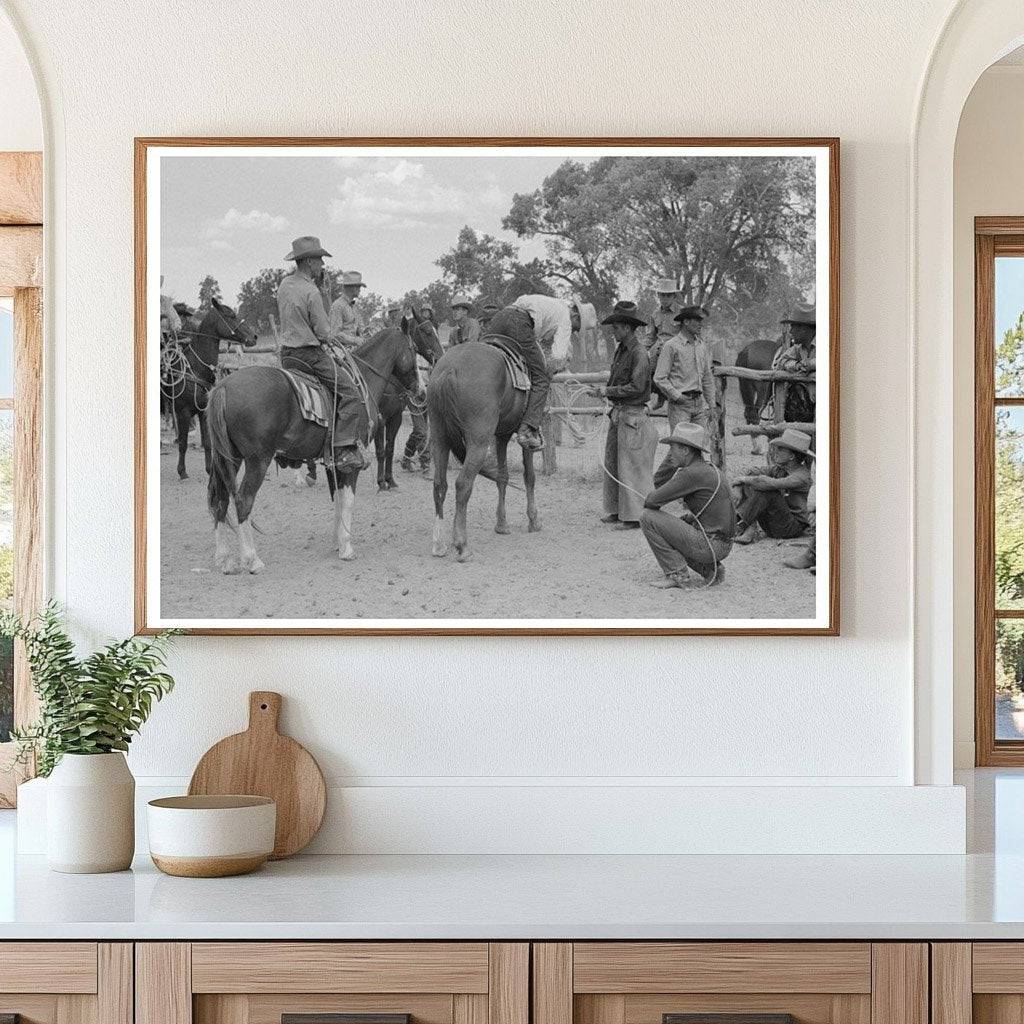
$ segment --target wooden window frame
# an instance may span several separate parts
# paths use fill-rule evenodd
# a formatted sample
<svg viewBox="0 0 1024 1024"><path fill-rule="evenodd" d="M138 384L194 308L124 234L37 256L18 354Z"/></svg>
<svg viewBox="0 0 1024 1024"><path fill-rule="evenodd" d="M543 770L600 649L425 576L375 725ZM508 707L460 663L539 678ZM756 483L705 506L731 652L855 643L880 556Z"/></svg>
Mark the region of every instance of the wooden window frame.
<svg viewBox="0 0 1024 1024"><path fill-rule="evenodd" d="M21 616L29 616L40 609L43 591L42 521L43 303L42 153L6 152L0 154L0 297L14 298L14 387L13 406L16 410L14 433L14 608ZM14 672L14 725L24 725L35 718L37 707L24 654L19 644L15 651ZM14 744L0 744L0 807L15 807L17 786L32 774L32 766L13 768Z"/></svg>

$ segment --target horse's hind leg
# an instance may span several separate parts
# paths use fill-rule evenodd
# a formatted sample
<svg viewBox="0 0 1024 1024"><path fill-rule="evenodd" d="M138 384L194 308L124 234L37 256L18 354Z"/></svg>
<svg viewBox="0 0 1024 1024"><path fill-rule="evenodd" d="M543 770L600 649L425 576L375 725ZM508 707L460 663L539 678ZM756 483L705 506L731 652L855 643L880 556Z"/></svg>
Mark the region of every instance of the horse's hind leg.
<svg viewBox="0 0 1024 1024"><path fill-rule="evenodd" d="M401 411L387 424L384 462L384 478L388 489L397 489L398 485L394 478L393 468L394 453L397 435L400 431L403 417Z"/></svg>
<svg viewBox="0 0 1024 1024"><path fill-rule="evenodd" d="M539 532L541 527L535 499L536 473L534 463L534 452L523 449L524 480L526 491L528 526L528 532Z"/></svg>
<svg viewBox="0 0 1024 1024"><path fill-rule="evenodd" d="M496 442L497 474L495 479L498 491L498 499L495 532L502 535L511 533L506 517L506 493L509 476L507 464L507 452L508 438L497 437Z"/></svg>
<svg viewBox="0 0 1024 1024"><path fill-rule="evenodd" d="M471 496L476 476L487 461L489 450L489 438L485 440L477 438L469 445L464 462L456 481L456 507L453 530L453 543L457 558L461 562L468 561L473 556L469 546L466 521L468 504Z"/></svg>
<svg viewBox="0 0 1024 1024"><path fill-rule="evenodd" d="M444 557L448 551L448 544L445 536L444 519L444 506L447 490L447 476L449 456L450 453L446 443L442 441L432 442L431 447L434 464L434 472L433 491L435 511L435 519L432 546L432 554L437 557Z"/></svg>
<svg viewBox="0 0 1024 1024"><path fill-rule="evenodd" d="M250 518L256 495L263 482L270 463L270 457L257 456L245 459L245 474L239 487L235 501L238 523L238 534L242 569L254 574L259 572L264 568L264 564L257 554L252 526Z"/></svg>

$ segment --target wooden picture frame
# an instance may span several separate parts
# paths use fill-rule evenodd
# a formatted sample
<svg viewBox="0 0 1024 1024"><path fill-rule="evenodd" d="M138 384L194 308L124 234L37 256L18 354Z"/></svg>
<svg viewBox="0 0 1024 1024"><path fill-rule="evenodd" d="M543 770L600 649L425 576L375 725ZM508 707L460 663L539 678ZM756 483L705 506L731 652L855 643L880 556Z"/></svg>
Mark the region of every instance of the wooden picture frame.
<svg viewBox="0 0 1024 1024"><path fill-rule="evenodd" d="M268 137L239 138L143 137L135 138L135 343L135 625L138 633L153 633L170 625L200 635L470 636L606 636L617 635L654 636L718 635L727 636L832 636L839 635L840 595L840 189L839 140L835 138L624 138L606 137L550 138L467 137L461 138L388 137L316 138ZM827 215L827 253L818 246L816 269L820 295L822 281L827 286L827 301L819 304L819 333L827 322L827 388L827 411L817 413L818 434L827 431L827 482L819 491L819 504L827 500L827 522L817 524L818 547L827 546L827 559L818 566L814 619L759 623L755 620L732 626L727 620L695 625L623 619L621 625L560 623L552 628L532 619L520 626L515 618L479 626L468 620L437 625L434 620L360 624L355 620L295 623L262 619L250 626L234 619L223 625L213 620L173 619L156 613L151 513L153 482L146 471L152 438L151 390L154 377L153 349L154 309L151 226L160 213L160 197L149 190L155 160L168 155L264 150L284 153L301 147L318 150L369 150L396 153L421 147L454 148L502 147L607 150L609 154L644 147L653 152L698 149L738 155L747 150L814 154L823 182L816 208L818 218Z"/></svg>

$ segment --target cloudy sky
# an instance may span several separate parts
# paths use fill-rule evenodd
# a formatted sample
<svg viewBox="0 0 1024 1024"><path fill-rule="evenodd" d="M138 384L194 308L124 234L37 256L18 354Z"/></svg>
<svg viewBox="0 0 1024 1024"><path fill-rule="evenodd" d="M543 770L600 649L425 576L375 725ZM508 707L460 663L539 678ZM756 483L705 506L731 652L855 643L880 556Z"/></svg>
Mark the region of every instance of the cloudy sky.
<svg viewBox="0 0 1024 1024"><path fill-rule="evenodd" d="M516 237L501 230L500 221L509 211L513 193L532 191L564 160L562 156L513 155L447 156L418 155L356 156L203 156L163 156L161 163L161 270L166 276L163 292L195 305L199 281L209 273L219 280L225 301L234 304L241 283L264 268L286 266L284 257L294 236L317 235L333 257L333 266L361 271L370 289L394 298L441 276L433 261L453 246L463 224L514 241ZM543 244L536 240L520 247L524 258L543 254Z"/></svg>

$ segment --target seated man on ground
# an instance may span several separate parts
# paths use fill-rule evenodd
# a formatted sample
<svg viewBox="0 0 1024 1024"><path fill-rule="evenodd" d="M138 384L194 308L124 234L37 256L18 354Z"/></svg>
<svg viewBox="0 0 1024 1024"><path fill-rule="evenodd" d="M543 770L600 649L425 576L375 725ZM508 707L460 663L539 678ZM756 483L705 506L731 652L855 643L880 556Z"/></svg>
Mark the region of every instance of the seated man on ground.
<svg viewBox="0 0 1024 1024"><path fill-rule="evenodd" d="M737 543L748 544L758 540L761 530L770 538L787 539L799 536L806 532L810 521L807 506L809 491L812 483L810 460L815 456L810 450L812 439L807 433L788 428L769 444L769 465L734 479L740 498L737 509L741 524L741 532L736 538Z"/></svg>
<svg viewBox="0 0 1024 1024"><path fill-rule="evenodd" d="M569 357L572 331L579 329L579 311L562 299L538 294L522 296L496 314L489 324L481 340L494 340L506 345L523 357L529 374L531 389L525 412L517 432L519 444L527 451L539 451L544 444L540 429L546 406L551 381L542 345L550 343L552 356L556 359L565 359Z"/></svg>
<svg viewBox="0 0 1024 1024"><path fill-rule="evenodd" d="M721 583L725 577L723 562L730 552L736 525L736 515L728 480L718 468L705 460L704 456L710 454L705 428L695 423L679 423L669 436L658 442L669 446L669 452L654 476L655 489L645 499L641 522L643 533L664 574L651 585L663 589L686 587L696 582L706 587ZM685 510L681 518L664 511L663 506L677 499L683 502ZM698 574L698 580L691 578L690 569Z"/></svg>

